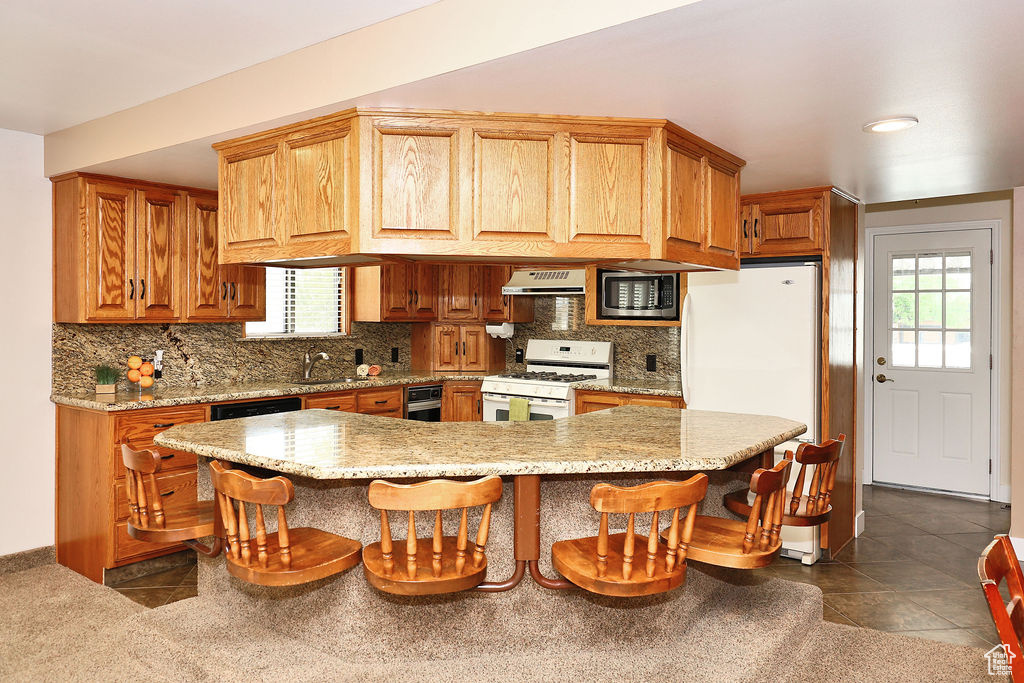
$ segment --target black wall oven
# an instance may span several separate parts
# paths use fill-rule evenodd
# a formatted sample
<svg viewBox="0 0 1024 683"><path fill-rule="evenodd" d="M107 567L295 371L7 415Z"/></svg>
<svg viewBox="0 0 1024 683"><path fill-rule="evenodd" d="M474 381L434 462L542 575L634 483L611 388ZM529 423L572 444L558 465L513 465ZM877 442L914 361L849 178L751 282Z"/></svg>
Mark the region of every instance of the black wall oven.
<svg viewBox="0 0 1024 683"><path fill-rule="evenodd" d="M406 419L431 422L441 422L441 414L442 385L427 385L425 386L411 386L406 388Z"/></svg>

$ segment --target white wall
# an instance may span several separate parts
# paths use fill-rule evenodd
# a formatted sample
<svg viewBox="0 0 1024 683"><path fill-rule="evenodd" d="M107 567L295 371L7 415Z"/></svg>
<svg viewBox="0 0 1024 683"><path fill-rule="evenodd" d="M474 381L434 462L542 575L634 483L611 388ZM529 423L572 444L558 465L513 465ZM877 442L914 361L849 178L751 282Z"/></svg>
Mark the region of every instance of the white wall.
<svg viewBox="0 0 1024 683"><path fill-rule="evenodd" d="M54 543L54 408L49 399L51 380L51 289L52 255L50 182L43 175L43 137L0 128L0 205L3 217L0 221L0 292L4 302L0 334L0 520L0 555L50 545Z"/></svg>
<svg viewBox="0 0 1024 683"><path fill-rule="evenodd" d="M1012 247L1013 217L1013 192L1006 191L870 205L866 209L864 228L868 228L990 220L1000 220L1002 225L1002 241L998 246L1001 256L999 272L994 274L994 284L1001 288L1000 310L996 312L1000 335L994 341L1003 364L999 385L998 409L1000 417L1001 427L999 436L1000 448L999 490L991 492L994 499L1009 501L1008 493L1010 486L1010 418L1012 311L1011 278L1013 259ZM864 367L871 367L869 357L863 357Z"/></svg>

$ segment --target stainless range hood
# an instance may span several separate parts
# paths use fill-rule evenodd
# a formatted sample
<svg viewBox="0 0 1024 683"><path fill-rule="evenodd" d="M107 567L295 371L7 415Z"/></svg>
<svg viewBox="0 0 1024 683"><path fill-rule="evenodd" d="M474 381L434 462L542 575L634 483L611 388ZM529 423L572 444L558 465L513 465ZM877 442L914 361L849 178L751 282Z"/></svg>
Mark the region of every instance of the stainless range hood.
<svg viewBox="0 0 1024 683"><path fill-rule="evenodd" d="M582 295L585 291L585 269L572 269L570 270L520 270L514 271L508 283L502 287L502 295Z"/></svg>

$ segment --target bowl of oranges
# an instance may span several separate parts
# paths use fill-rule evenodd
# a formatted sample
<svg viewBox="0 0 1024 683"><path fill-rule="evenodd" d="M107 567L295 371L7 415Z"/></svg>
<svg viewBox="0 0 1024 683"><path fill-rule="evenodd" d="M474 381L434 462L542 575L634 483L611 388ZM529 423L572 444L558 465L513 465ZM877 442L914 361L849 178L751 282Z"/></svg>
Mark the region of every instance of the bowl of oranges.
<svg viewBox="0 0 1024 683"><path fill-rule="evenodd" d="M126 375L128 380L137 386L140 391L152 387L154 383L154 367L152 363L144 360L141 356L133 355L128 358L127 362L129 369Z"/></svg>

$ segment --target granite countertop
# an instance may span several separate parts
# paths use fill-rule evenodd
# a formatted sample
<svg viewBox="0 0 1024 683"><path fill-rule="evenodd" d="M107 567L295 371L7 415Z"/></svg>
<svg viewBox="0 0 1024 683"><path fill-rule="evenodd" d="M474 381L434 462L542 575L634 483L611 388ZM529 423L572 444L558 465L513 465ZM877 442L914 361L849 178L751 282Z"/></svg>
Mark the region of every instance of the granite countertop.
<svg viewBox="0 0 1024 683"><path fill-rule="evenodd" d="M626 406L548 421L514 422L413 422L391 418L323 410L309 410L171 427L156 437L157 446L317 479L416 478L422 477L709 470L724 469L806 432L805 424L777 417L653 407Z"/></svg>
<svg viewBox="0 0 1024 683"><path fill-rule="evenodd" d="M478 381L484 378L479 375L446 375L425 373L386 374L356 381L309 385L292 382L277 382L211 385L200 387L160 388L155 392L120 392L111 397L92 393L70 394L51 394L51 400L57 404L107 412L229 401L243 401L253 399L311 394L410 384L459 380Z"/></svg>

